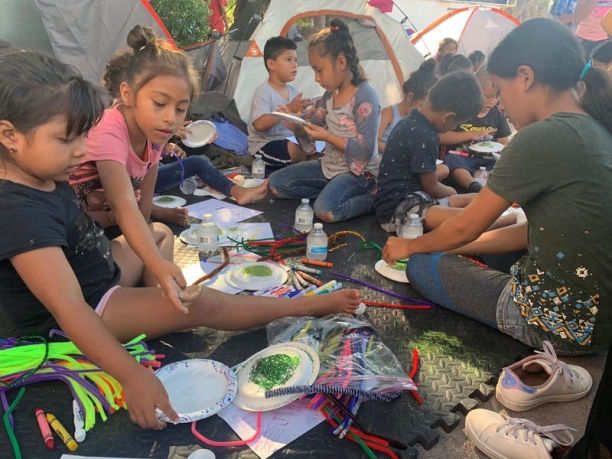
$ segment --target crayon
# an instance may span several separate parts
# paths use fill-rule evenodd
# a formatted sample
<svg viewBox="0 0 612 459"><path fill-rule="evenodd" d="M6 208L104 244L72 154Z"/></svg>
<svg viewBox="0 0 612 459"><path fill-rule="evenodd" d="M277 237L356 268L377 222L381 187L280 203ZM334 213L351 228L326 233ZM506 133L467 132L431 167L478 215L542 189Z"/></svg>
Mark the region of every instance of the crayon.
<svg viewBox="0 0 612 459"><path fill-rule="evenodd" d="M80 443L84 441L86 436L86 433L84 429L84 421L85 423L84 415L78 404L77 400L73 400L73 414L75 431L74 436L75 440Z"/></svg>
<svg viewBox="0 0 612 459"><path fill-rule="evenodd" d="M292 264L291 267L294 270L298 270L309 273L313 274L320 275L323 273L321 269L310 268L305 266L294 264Z"/></svg>
<svg viewBox="0 0 612 459"><path fill-rule="evenodd" d="M70 451L75 451L78 447L77 443L68 432L65 428L53 414L46 412L46 418L48 422L51 427L56 433L64 443Z"/></svg>
<svg viewBox="0 0 612 459"><path fill-rule="evenodd" d="M331 262L322 261L316 260L312 260L305 258L300 259L301 263L309 265L325 267L329 268L333 268L333 263Z"/></svg>
<svg viewBox="0 0 612 459"><path fill-rule="evenodd" d="M49 425L45 416L44 411L40 408L35 409L35 413L40 430L43 437L43 440L48 449L52 450L54 447L54 439Z"/></svg>
<svg viewBox="0 0 612 459"><path fill-rule="evenodd" d="M294 272L298 274L298 275L304 279L304 280L316 285L318 287L322 286L323 282L299 270Z"/></svg>
<svg viewBox="0 0 612 459"><path fill-rule="evenodd" d="M307 287L310 284L296 271L294 271L293 277L301 286L303 288Z"/></svg>

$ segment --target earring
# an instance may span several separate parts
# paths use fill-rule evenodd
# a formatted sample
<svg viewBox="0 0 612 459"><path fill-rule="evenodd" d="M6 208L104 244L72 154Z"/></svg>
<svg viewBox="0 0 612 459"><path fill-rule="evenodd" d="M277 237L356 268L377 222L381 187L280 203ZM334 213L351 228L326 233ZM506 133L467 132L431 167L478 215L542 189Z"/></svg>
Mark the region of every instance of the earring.
<svg viewBox="0 0 612 459"><path fill-rule="evenodd" d="M13 154L17 152L17 148L16 150L15 146L11 146L9 149L9 152Z"/></svg>

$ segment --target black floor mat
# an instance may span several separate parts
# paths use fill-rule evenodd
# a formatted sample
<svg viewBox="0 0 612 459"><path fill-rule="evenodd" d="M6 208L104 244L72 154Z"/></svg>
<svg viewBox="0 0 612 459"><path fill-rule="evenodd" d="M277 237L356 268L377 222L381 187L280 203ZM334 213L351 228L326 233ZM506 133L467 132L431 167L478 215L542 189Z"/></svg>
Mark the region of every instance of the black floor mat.
<svg viewBox="0 0 612 459"><path fill-rule="evenodd" d="M397 356L408 373L411 369L413 348L420 354L420 367L416 377L423 403L419 404L410 393L405 393L393 403L369 402L363 404L358 418L366 428L401 441L410 446L407 451L397 451L399 458L417 458L417 443L426 449L434 448L443 430L449 432L458 425L460 417L492 395L496 379L502 367L528 352L527 347L495 330L439 307L429 310L406 310L370 307L367 314L385 342ZM202 446L190 432L190 425L171 426L162 432L144 431L131 423L127 412L121 411L111 416L107 422L98 421L74 454L140 458L183 458ZM164 364L187 358L212 358L231 366L244 360L267 345L265 330L261 329L239 333L229 333L203 328L195 332L173 334L151 343L152 348L167 355ZM16 436L24 458L58 458L69 450L57 439L55 451L48 451L44 446L34 415L35 408L40 406L56 415L72 431L71 396L64 383L53 382L29 385L24 397L14 412ZM409 285L392 282L380 276L374 269L379 252L360 248L358 237L348 235L342 239L348 245L329 255L328 260L335 263L333 270L374 284L384 289L419 298ZM347 440L340 440L329 433L329 425L322 423L272 457L311 458L357 458L366 457L360 447ZM250 206L265 212L251 221L270 221L274 233L289 234L279 223L292 224L298 202L268 199ZM324 230L329 234L344 230L357 231L367 239L383 246L387 236L379 227L372 214L336 224L324 224ZM198 428L205 436L222 441L237 438L227 424L217 416L198 422ZM210 447L218 458L256 458L248 447L220 448ZM197 252L184 246L177 237L175 251L177 264L185 265L197 261ZM343 281L346 286L360 289L363 298L374 301L399 302L393 298L366 288ZM0 458L14 457L6 432L0 428ZM13 331L0 315L0 336L6 336ZM15 398L17 390L8 391L9 402ZM176 235L184 228L173 227ZM322 275L321 280L332 280L329 276Z"/></svg>

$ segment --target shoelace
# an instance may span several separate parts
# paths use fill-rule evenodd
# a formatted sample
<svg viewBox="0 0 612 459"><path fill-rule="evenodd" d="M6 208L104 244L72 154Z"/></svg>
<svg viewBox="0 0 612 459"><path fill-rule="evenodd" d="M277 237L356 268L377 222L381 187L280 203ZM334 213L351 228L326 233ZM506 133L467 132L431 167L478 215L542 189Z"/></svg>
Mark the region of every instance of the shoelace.
<svg viewBox="0 0 612 459"><path fill-rule="evenodd" d="M499 413L506 420L498 426L496 432L504 431L505 435L512 435L516 440L520 435L523 440L536 444L535 436L545 437L551 440L561 446L568 446L572 444L574 440L573 436L570 431L575 431L577 430L561 424L546 426L539 426L529 420L509 417L505 410Z"/></svg>
<svg viewBox="0 0 612 459"><path fill-rule="evenodd" d="M546 360L553 366L560 368L562 374L567 385L573 385L573 380L575 375L573 371L567 366L567 364L557 358L557 356L551 343L547 341L543 341L543 351L535 351L535 353L541 355L544 360Z"/></svg>

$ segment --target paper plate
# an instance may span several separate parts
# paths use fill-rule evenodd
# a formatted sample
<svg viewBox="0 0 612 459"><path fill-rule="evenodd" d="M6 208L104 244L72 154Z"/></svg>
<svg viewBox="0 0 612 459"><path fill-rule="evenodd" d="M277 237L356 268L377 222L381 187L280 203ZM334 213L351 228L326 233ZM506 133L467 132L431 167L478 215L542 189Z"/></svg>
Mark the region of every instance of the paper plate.
<svg viewBox="0 0 612 459"><path fill-rule="evenodd" d="M199 239L198 236L198 230L199 224L194 224L189 228L181 232L179 236L180 239L183 243L194 246L198 246Z"/></svg>
<svg viewBox="0 0 612 459"><path fill-rule="evenodd" d="M274 111L269 114L284 121L290 122L298 124L306 124L305 120L299 117L293 115L275 111Z"/></svg>
<svg viewBox="0 0 612 459"><path fill-rule="evenodd" d="M263 262L260 263L254 262L238 264L226 273L225 278L226 283L233 287L245 290L252 290L254 291L266 288L278 286L284 284L288 278L287 272L282 268L274 264Z"/></svg>
<svg viewBox="0 0 612 459"><path fill-rule="evenodd" d="M237 378L232 369L217 361L205 359L190 359L173 363L162 367L155 372L167 391L171 405L179 415L181 423L186 423L206 418L215 414L225 407L234 399L237 389ZM158 417L165 422L172 422L159 410Z"/></svg>
<svg viewBox="0 0 612 459"><path fill-rule="evenodd" d="M217 131L215 126L212 122L205 120L198 120L189 124L186 128L192 131L192 134L186 133L186 138L182 140L182 143L187 146L193 148L201 147L214 141L217 137Z"/></svg>
<svg viewBox="0 0 612 459"><path fill-rule="evenodd" d="M404 283L409 283L405 271L405 264L401 263L396 263L395 267L390 267L385 261L381 259L375 265L375 270L384 277L397 282ZM403 266L403 269L394 269L400 266Z"/></svg>
<svg viewBox="0 0 612 459"><path fill-rule="evenodd" d="M296 400L302 395L301 393L265 398L265 390L312 384L317 378L320 367L319 357L315 349L305 344L292 342L273 345L259 352L240 365L237 371L238 387L233 403L240 408L249 411L268 411L282 407ZM275 364L272 359L279 358L284 359L286 367L284 374L284 382L277 384L261 374L262 366ZM275 378L281 378L275 374Z"/></svg>
<svg viewBox="0 0 612 459"><path fill-rule="evenodd" d="M491 141L486 141L484 142L480 142L469 146L470 150L480 153L497 153L501 151L504 147L504 145L500 143Z"/></svg>
<svg viewBox="0 0 612 459"><path fill-rule="evenodd" d="M242 185L242 186L246 188L255 187L262 185L264 181L264 179L254 179L250 178L252 179L245 179Z"/></svg>
<svg viewBox="0 0 612 459"><path fill-rule="evenodd" d="M182 206L186 204L186 200L180 197L167 195L157 196L153 198L153 204L154 204L160 207L173 208Z"/></svg>

